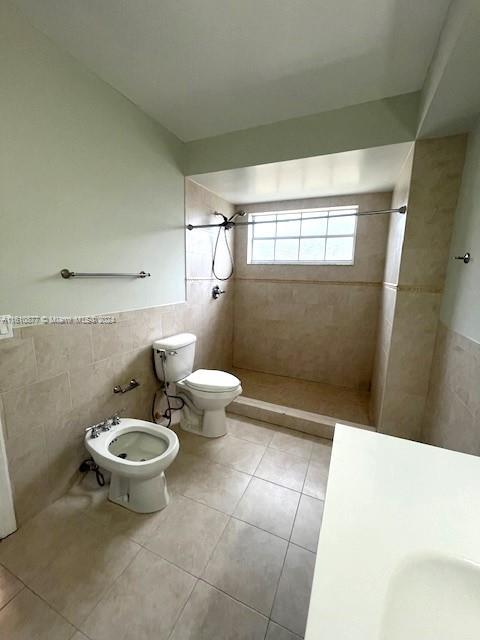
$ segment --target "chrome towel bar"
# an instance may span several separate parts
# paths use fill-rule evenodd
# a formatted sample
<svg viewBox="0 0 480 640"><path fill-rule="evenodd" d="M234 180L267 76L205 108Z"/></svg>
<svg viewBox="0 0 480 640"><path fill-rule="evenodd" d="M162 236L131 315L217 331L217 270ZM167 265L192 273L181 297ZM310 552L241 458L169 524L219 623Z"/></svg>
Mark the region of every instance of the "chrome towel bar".
<svg viewBox="0 0 480 640"><path fill-rule="evenodd" d="M68 279L76 277L85 278L144 278L152 276L150 273L143 271L136 273L102 273L90 272L92 273L84 272L75 272L68 269L62 269L60 273L61 277L65 279Z"/></svg>

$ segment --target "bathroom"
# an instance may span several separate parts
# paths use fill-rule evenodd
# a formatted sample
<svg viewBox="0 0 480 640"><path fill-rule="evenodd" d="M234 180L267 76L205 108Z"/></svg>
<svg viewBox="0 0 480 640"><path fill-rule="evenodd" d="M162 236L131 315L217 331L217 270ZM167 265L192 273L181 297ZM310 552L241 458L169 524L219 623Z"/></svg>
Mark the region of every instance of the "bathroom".
<svg viewBox="0 0 480 640"><path fill-rule="evenodd" d="M0 277L0 637L10 640L174 640L469 639L480 635L480 537L480 313L478 256L480 252L480 91L478 86L480 6L473 0L407 3L400 0L247 2L105 2L0 0L1 138Z"/></svg>

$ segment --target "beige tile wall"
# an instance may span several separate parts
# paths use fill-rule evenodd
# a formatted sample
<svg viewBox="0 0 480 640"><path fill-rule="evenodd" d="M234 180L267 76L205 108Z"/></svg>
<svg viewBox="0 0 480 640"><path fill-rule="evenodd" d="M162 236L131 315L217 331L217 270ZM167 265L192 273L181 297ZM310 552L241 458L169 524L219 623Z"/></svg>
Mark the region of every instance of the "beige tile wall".
<svg viewBox="0 0 480 640"><path fill-rule="evenodd" d="M251 279L272 279L292 281L305 280L318 282L329 281L381 283L383 279L388 225L388 215L384 216L367 216L358 218L355 264L351 266L273 265L257 265L247 264L247 249L248 235L246 227L237 227L235 241L237 261L236 268L236 278ZM357 203L361 211L387 208L391 206L392 192L381 192L381 193L359 194L331 197L249 204L236 207L249 213L332 206L345 206Z"/></svg>
<svg viewBox="0 0 480 640"><path fill-rule="evenodd" d="M381 424L387 373L393 327L393 321L395 310L397 291L397 287L384 284L382 288L378 320L377 339L375 349L374 367L373 368L370 401L370 418L373 424L377 425Z"/></svg>
<svg viewBox="0 0 480 640"><path fill-rule="evenodd" d="M388 216L360 217L358 221L355 266L247 265L247 232L245 227L236 228L236 253L237 257L234 334L234 363L236 367L367 390L370 385L375 348L377 320L384 265ZM242 205L248 212L344 205L357 203L361 210L389 208L391 203L391 193L376 193L308 200Z"/></svg>
<svg viewBox="0 0 480 640"><path fill-rule="evenodd" d="M210 274L213 241L211 236L188 231L187 240L187 302L178 304L114 314L116 323L106 325L42 325L17 329L15 338L0 340L0 408L3 412L9 466L14 488L17 517L20 524L65 492L75 478L78 465L87 455L83 446L84 428L119 410L132 417L150 419L153 396L158 384L152 364L152 340L182 331L191 331L198 336L195 367L230 369L232 363L233 290L230 283L221 283L227 293L215 302L211 298L211 288L215 283ZM209 219L212 208L228 209L229 205L196 185L186 182L186 216L189 223ZM114 385L127 383L133 376L140 381L142 386L124 395L115 395L112 391ZM220 261L220 269L226 269L224 255Z"/></svg>
<svg viewBox="0 0 480 640"><path fill-rule="evenodd" d="M384 325L386 334L391 333L391 339L386 341L387 348L380 345L377 354L374 391L372 399L372 411L377 428L383 433L417 440L421 438L422 424L438 323L441 297L448 262L454 215L462 176L467 136L462 135L416 142L414 152L408 199L408 211L404 230L398 226L393 231L400 237L388 244L394 256L387 255L385 280L390 277L395 281L389 285L396 290L392 322L381 316L380 325ZM392 310L385 305L384 310L388 317L392 318Z"/></svg>
<svg viewBox="0 0 480 640"><path fill-rule="evenodd" d="M391 341L402 250L406 223L406 215L396 213L389 216L387 245L380 306L378 321L378 332L373 372L370 405L370 416L373 423L378 426L381 422ZM398 208L408 205L414 150L413 143L412 148L403 165L394 188L392 199L392 208Z"/></svg>
<svg viewBox="0 0 480 640"><path fill-rule="evenodd" d="M425 409L422 438L426 443L480 456L480 344L473 341L451 330L447 326L440 322L436 340L432 366L432 372Z"/></svg>

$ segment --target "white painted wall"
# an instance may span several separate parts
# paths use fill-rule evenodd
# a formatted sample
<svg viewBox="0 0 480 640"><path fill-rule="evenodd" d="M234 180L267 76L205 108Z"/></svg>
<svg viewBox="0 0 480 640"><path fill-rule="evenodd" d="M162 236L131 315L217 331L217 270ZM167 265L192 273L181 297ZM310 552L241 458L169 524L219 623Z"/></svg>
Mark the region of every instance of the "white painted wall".
<svg viewBox="0 0 480 640"><path fill-rule="evenodd" d="M29 24L7 0L0 0L0 69L1 87L0 122L0 314L90 314L146 307L185 300L183 144L116 91L85 69ZM79 271L150 271L153 277L143 280L62 280L58 273L64 267Z"/></svg>
<svg viewBox="0 0 480 640"><path fill-rule="evenodd" d="M466 160L464 170L461 190L455 219L453 236L450 253L450 260L441 312L441 319L451 329L475 341L480 342L480 188L480 117L469 138ZM454 255L463 255L466 251L470 251L472 255L472 261L466 265L461 261L453 260Z"/></svg>

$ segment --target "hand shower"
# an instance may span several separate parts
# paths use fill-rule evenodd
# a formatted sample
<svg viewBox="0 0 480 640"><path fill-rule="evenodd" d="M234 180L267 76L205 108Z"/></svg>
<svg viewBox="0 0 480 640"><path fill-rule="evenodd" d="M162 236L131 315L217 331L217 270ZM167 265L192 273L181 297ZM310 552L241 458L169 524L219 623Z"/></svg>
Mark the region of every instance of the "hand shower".
<svg viewBox="0 0 480 640"><path fill-rule="evenodd" d="M220 215L223 219L223 223L221 227L219 227L214 249L212 263L212 272L216 280L225 281L231 278L234 272L234 262L232 253L227 236L227 231L235 226L235 219L238 217L244 217L247 211L241 210L235 212L228 218L222 213L215 211L213 215ZM215 271L215 265L219 239L223 228L226 247L229 255L231 266L229 275L226 277L219 277Z"/></svg>

